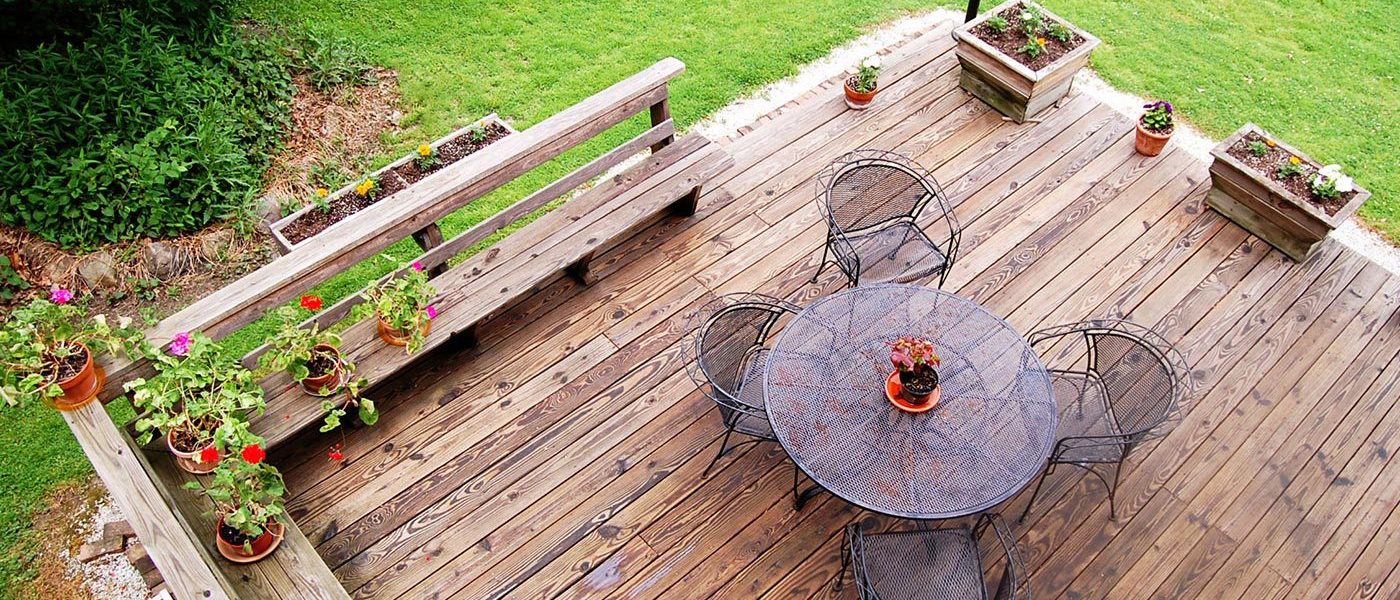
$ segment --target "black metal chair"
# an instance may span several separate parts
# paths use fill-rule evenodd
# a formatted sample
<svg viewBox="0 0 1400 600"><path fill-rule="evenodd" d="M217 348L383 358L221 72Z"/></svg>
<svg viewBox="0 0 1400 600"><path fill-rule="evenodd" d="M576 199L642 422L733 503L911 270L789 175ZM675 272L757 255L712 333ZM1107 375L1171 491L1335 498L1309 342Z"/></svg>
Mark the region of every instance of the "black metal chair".
<svg viewBox="0 0 1400 600"><path fill-rule="evenodd" d="M836 583L837 591L843 587L846 567L850 568L860 600L985 600L990 597L996 600L1031 600L1025 568L1013 537L999 515L984 513L971 528L966 524L927 530L875 533L865 533L859 523L848 526L842 550L843 568ZM1004 558L1005 564L993 592L989 592L984 575L984 567ZM1000 544L988 544L985 553L981 548L981 537L988 529L992 529Z"/></svg>
<svg viewBox="0 0 1400 600"><path fill-rule="evenodd" d="M865 283L899 282L910 283L937 275L940 288L957 256L961 230L946 196L931 174L905 156L893 152L865 149L845 154L826 167L818 177L818 203L829 229L821 264L811 280L815 282L828 263L834 263L847 276L852 287ZM930 204L940 210L948 231L947 242L940 247L917 224Z"/></svg>
<svg viewBox="0 0 1400 600"><path fill-rule="evenodd" d="M687 370L701 392L716 403L726 430L720 449L705 471L705 477L725 453L744 444L776 440L765 409L763 386L763 370L767 350L765 343L781 316L799 311L796 306L783 300L753 293L741 293L721 296L705 304L692 319L689 329L692 340L682 345L686 352ZM728 442L735 431L753 438L729 447Z"/></svg>
<svg viewBox="0 0 1400 600"><path fill-rule="evenodd" d="M1098 319L1048 328L1031 334L1029 341L1035 347L1079 334L1085 346L1073 343L1062 350L1078 357L1071 369L1051 369L1052 390L1059 406L1058 441L1020 519L1024 521L1046 478L1059 464L1075 465L1097 476L1108 489L1111 518L1116 519L1116 491L1122 466L1132 451L1143 443L1167 435L1189 411L1193 400L1189 390L1190 372L1184 356L1157 332L1132 322L1114 319ZM1099 471L1098 466L1113 466L1112 479Z"/></svg>

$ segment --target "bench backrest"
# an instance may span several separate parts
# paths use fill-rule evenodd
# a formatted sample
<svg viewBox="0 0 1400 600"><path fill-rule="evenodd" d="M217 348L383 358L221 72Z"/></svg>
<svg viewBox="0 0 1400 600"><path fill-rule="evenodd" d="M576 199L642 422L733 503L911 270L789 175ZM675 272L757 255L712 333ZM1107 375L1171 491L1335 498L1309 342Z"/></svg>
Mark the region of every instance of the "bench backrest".
<svg viewBox="0 0 1400 600"><path fill-rule="evenodd" d="M499 140L487 148L440 170L408 188L345 219L281 257L165 319L146 333L153 342L165 345L178 332L199 331L217 340L326 280L411 235L427 250L421 261L431 269L504 227L650 146L654 151L674 140L675 130L669 114L668 81L684 71L681 61L669 57L523 131ZM183 490L167 465L153 465L128 433L112 420L101 403L93 403L63 415L115 500L129 520L177 598L222 598L247 596L247 587L233 582L267 578L271 567L239 566L213 557L200 524L204 507L180 500ZM644 110L650 112L651 128L450 240L443 240L434 222ZM348 598L312 547L299 534L270 559L300 574L302 581L283 582L296 589L268 591L275 595ZM149 366L138 361L104 361L107 380L100 396L104 401L119 396L124 382L149 373ZM318 314L317 320L337 320L356 302L352 297Z"/></svg>

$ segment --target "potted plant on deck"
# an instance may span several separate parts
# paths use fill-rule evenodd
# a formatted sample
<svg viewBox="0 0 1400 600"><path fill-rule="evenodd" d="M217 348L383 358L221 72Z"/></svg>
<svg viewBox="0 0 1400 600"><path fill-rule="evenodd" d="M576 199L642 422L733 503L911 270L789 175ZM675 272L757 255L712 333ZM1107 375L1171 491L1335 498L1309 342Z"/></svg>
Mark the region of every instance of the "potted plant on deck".
<svg viewBox="0 0 1400 600"><path fill-rule="evenodd" d="M144 336L140 329L132 327L130 319L124 318L110 324L104 315L88 316L85 304L76 302L72 293L64 289L53 289L49 299L35 299L11 312L0 329L0 386L0 395L7 404L14 406L38 399L59 410L74 410L93 401L102 385L101 374L95 363L96 356L117 353L132 356L139 352L144 343Z"/></svg>
<svg viewBox="0 0 1400 600"><path fill-rule="evenodd" d="M1160 100L1144 105L1144 112L1137 123L1135 142L1136 152L1146 156L1158 156L1162 151L1169 140L1174 130L1173 108L1170 102Z"/></svg>
<svg viewBox="0 0 1400 600"><path fill-rule="evenodd" d="M377 321L377 328L380 338L388 344L404 347L407 353L411 354L420 350L437 312L431 301L437 292L430 284L422 263L414 262L410 271L399 277L390 277L372 286L363 293L363 297L374 309Z"/></svg>
<svg viewBox="0 0 1400 600"><path fill-rule="evenodd" d="M902 337L890 343L891 350L890 357L894 370L886 380L886 393L889 398L898 408L911 412L923 412L936 406L940 396L939 380L936 368L940 365L941 361L932 342L924 339L911 337Z"/></svg>
<svg viewBox="0 0 1400 600"><path fill-rule="evenodd" d="M167 352L151 352L149 357L156 373L151 377L134 379L125 385L139 414L135 424L138 442L146 444L158 433L163 435L179 466L185 471L196 474L208 473L217 466L218 440L225 425L242 420L250 412L261 413L265 406L263 391L252 374L218 344L203 335L182 333L175 336Z"/></svg>
<svg viewBox="0 0 1400 600"><path fill-rule="evenodd" d="M844 83L844 89L845 99L848 107L857 110L867 109L873 101L878 91L878 77L881 66L881 59L877 54L863 60L860 64L856 73L847 78Z"/></svg>
<svg viewBox="0 0 1400 600"><path fill-rule="evenodd" d="M341 338L335 333L321 330L318 324L313 322L309 327L300 327L301 314L295 307L283 306L272 312L280 325L268 343L268 349L259 360L261 368L271 371L283 370L299 383L305 392L312 395L323 396L335 393L345 385L347 379L354 369L354 365L344 359L339 349ZM321 299L313 295L304 295L299 303L303 309L319 310L322 305Z"/></svg>
<svg viewBox="0 0 1400 600"><path fill-rule="evenodd" d="M261 439L247 431L245 422L240 421L241 429L230 441L230 451L220 458L207 485L192 481L186 485L192 489L201 489L213 501L218 518L215 533L216 547L221 555L232 562L251 563L270 555L280 544L286 529L279 519L284 514L283 499L286 485L278 469L267 462Z"/></svg>
<svg viewBox="0 0 1400 600"><path fill-rule="evenodd" d="M1342 172L1340 165L1322 165L1250 122L1211 149L1212 161L1209 170L1213 185L1206 198L1211 207L1297 261L1302 261L1312 255L1328 235L1353 215L1371 194Z"/></svg>
<svg viewBox="0 0 1400 600"><path fill-rule="evenodd" d="M1069 91L1074 75L1088 63L1091 52L1099 43L1098 39L1033 2L1022 0L1009 0L954 30L955 52L962 67L961 86L1016 122L1024 122L1052 106Z"/></svg>

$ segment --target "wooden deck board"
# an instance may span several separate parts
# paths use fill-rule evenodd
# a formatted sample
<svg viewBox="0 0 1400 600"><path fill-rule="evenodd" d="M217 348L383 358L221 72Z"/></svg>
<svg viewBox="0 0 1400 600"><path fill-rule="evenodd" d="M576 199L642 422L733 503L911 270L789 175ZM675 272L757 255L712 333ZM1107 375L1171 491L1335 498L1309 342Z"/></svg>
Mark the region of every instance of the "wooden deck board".
<svg viewBox="0 0 1400 600"><path fill-rule="evenodd" d="M479 347L439 352L375 390L385 413L376 426L346 432L345 465L327 462L323 450L338 439L307 432L277 454L291 487L291 513L345 586L356 598L850 598L853 590L834 591L842 528L856 518L881 528L902 526L823 494L794 513L790 462L775 444L744 445L722 458L709 478L702 477L724 430L684 372L681 347L687 317L714 294L755 290L803 303L840 289L844 279L831 267L813 284L825 231L814 204L815 176L833 157L860 147L903 151L932 171L948 193L964 229L962 251L946 286L979 301L1023 330L1094 316L1123 316L1156 327L1185 350L1201 403L1174 433L1134 456L1123 472L1118 521L1108 520L1107 496L1098 481L1065 469L1053 476L1027 522L1016 527L1038 597L1281 597L1393 589L1400 517L1396 510L1400 417L1394 410L1400 359L1400 281L1334 241L1300 266L1204 207L1206 165L1178 148L1153 159L1132 153L1131 120L1082 95L1072 96L1037 123L1011 124L957 87L958 70L945 26L906 41L889 55L880 102L868 112L847 111L834 86L810 95L727 147L737 163L709 182L694 218L662 221L594 260L601 280L587 287L562 278L481 327ZM1013 518L1026 501L1024 493L1002 507Z"/></svg>

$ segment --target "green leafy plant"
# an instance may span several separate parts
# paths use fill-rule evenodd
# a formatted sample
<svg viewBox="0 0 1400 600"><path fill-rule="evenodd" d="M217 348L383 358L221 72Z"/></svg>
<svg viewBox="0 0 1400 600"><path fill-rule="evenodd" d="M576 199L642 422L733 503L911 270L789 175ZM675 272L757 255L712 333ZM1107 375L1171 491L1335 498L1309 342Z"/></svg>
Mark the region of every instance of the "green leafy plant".
<svg viewBox="0 0 1400 600"><path fill-rule="evenodd" d="M1022 10L1019 16L1021 21L1022 29L1027 36L1031 38L1036 38L1041 33L1045 26L1045 18L1044 14L1039 7L1029 3L1023 3Z"/></svg>
<svg viewBox="0 0 1400 600"><path fill-rule="evenodd" d="M362 178L354 189L354 193L358 196L371 199L377 197L380 187L378 178L372 175Z"/></svg>
<svg viewBox="0 0 1400 600"><path fill-rule="evenodd" d="M30 283L19 274L9 256L0 255L0 301L10 301L15 299L17 295L30 287Z"/></svg>
<svg viewBox="0 0 1400 600"><path fill-rule="evenodd" d="M863 93L869 93L875 91L878 86L878 76L882 66L879 56L870 56L862 61L857 72L851 79L851 86L856 92Z"/></svg>
<svg viewBox="0 0 1400 600"><path fill-rule="evenodd" d="M1160 100L1143 105L1144 113L1142 117L1142 123L1145 129L1159 133L1169 132L1174 127L1173 114L1173 108L1170 102Z"/></svg>
<svg viewBox="0 0 1400 600"><path fill-rule="evenodd" d="M1068 43L1074 36L1073 32L1069 27L1064 24L1056 22L1049 25L1046 30L1048 36L1063 43Z"/></svg>
<svg viewBox="0 0 1400 600"><path fill-rule="evenodd" d="M352 409L356 411L356 415L363 424L372 426L377 422L379 414L374 401L363 396L362 391L369 384L365 378L352 378L342 389L344 401L338 402L330 397L322 401L322 409L325 415L322 425L319 430L323 433L332 431L341 426L342 420L348 413Z"/></svg>
<svg viewBox="0 0 1400 600"><path fill-rule="evenodd" d="M1270 152L1270 146L1263 141L1256 140L1251 142L1247 146L1247 150L1253 155L1257 157L1264 157Z"/></svg>
<svg viewBox="0 0 1400 600"><path fill-rule="evenodd" d="M150 378L138 378L126 383L125 389L131 393L132 403L140 413L135 424L139 443L147 443L158 433L167 434L174 430L184 441L183 451L196 451L212 443L218 430L228 423L242 419L249 413L261 413L265 407L264 395L253 374L219 344L200 334L179 333L175 336L165 353L151 348L147 354L156 373Z"/></svg>
<svg viewBox="0 0 1400 600"><path fill-rule="evenodd" d="M221 532L221 536L231 544L242 546L247 553L252 551L252 543L269 529L270 524L285 513L283 501L286 490L285 482L279 470L267 462L262 439L250 433L245 424L240 427L231 427L231 433L220 448L219 462L207 484L202 486L199 481L185 484L191 489L202 490L213 503L224 525L236 531L242 539L230 539Z"/></svg>
<svg viewBox="0 0 1400 600"><path fill-rule="evenodd" d="M296 70L304 75L309 83L317 90L326 91L345 85L363 85L375 82L374 70L361 48L348 39L340 38L324 38L309 32L297 36L293 41L293 64Z"/></svg>
<svg viewBox="0 0 1400 600"><path fill-rule="evenodd" d="M1290 156L1287 162L1280 166L1278 170L1278 176L1283 179L1287 179L1292 177L1301 176L1304 172L1301 158L1297 156Z"/></svg>
<svg viewBox="0 0 1400 600"><path fill-rule="evenodd" d="M329 189L322 187L316 189L313 195L313 203L322 213L329 213L332 207L329 195Z"/></svg>
<svg viewBox="0 0 1400 600"><path fill-rule="evenodd" d="M1027 43L1018 50L1025 54L1031 59L1035 59L1042 55L1046 50L1046 40L1042 37L1034 37L1027 40Z"/></svg>
<svg viewBox="0 0 1400 600"><path fill-rule="evenodd" d="M467 137L475 143L483 143L487 138L487 128L480 121L470 126L467 131Z"/></svg>
<svg viewBox="0 0 1400 600"><path fill-rule="evenodd" d="M425 336L423 331L437 314L435 307L430 304L437 291L431 286L422 263L414 262L410 271L399 277L391 277L377 283L365 291L362 296L373 309L378 318L391 329L408 338L406 351L411 354L421 349Z"/></svg>
<svg viewBox="0 0 1400 600"><path fill-rule="evenodd" d="M435 166L438 162L438 157L437 150L429 144L421 144L416 148L415 164L421 170L425 171Z"/></svg>
<svg viewBox="0 0 1400 600"><path fill-rule="evenodd" d="M1340 165L1331 164L1321 168L1309 181L1309 185L1312 192L1319 197L1328 200L1337 198L1341 195L1355 190L1354 182L1351 177L1347 176L1342 173Z"/></svg>
<svg viewBox="0 0 1400 600"><path fill-rule="evenodd" d="M63 392L57 384L66 367L72 369L72 363L86 360L81 344L86 346L96 360L97 356L119 353L130 357L143 354L144 333L124 317L111 324L103 314L89 316L85 302L76 302L72 293L63 289L54 289L48 299L35 299L11 312L0 328L0 390L0 397L10 406L24 405L36 400L59 397Z"/></svg>
<svg viewBox="0 0 1400 600"><path fill-rule="evenodd" d="M985 22L988 28L997 33L1004 33L1009 27L1009 22L1004 18L999 15L995 15L988 18Z"/></svg>
<svg viewBox="0 0 1400 600"><path fill-rule="evenodd" d="M348 368L353 367L332 350L338 349L341 343L340 336L332 332L321 330L314 321L309 327L299 327L302 313L296 307L284 306L273 311L273 318L278 324L277 330L267 342L269 348L259 359L260 367L268 371L283 370L297 381L326 374L327 369L333 370L337 367ZM315 295L304 295L299 302L302 309L319 310L323 301ZM332 348L325 352L317 346ZM314 374L313 367L319 369Z"/></svg>

